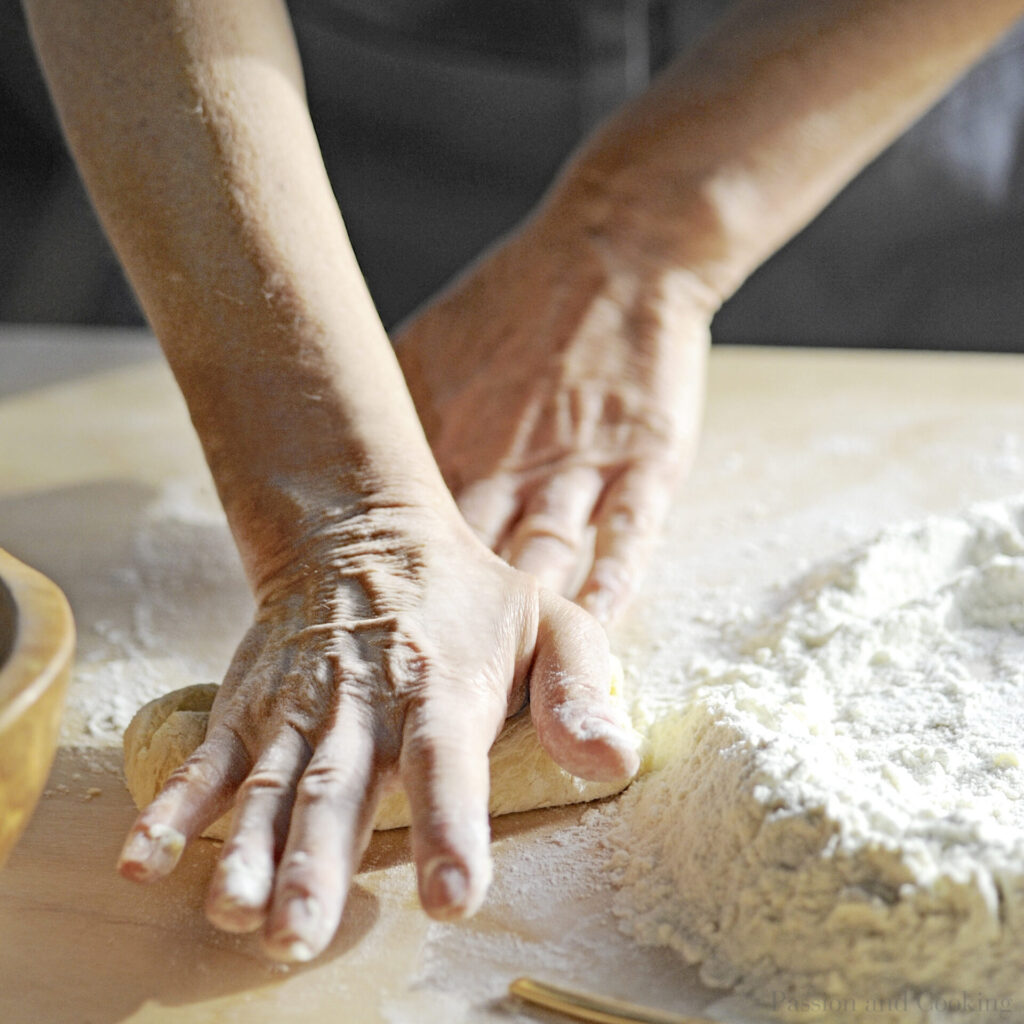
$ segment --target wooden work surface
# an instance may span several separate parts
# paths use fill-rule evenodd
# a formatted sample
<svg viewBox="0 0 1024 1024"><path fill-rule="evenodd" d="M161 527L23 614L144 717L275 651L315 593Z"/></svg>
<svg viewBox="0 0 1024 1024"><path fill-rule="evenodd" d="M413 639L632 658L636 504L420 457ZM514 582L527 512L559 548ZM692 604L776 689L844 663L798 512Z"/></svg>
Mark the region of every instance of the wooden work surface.
<svg viewBox="0 0 1024 1024"><path fill-rule="evenodd" d="M480 916L461 927L432 924L419 912L404 832L377 836L355 886L340 934L323 959L290 971L264 963L253 940L219 935L201 917L203 891L217 848L204 841L190 851L173 877L147 890L118 879L112 867L134 810L120 780L120 753L110 738L71 716L46 797L0 878L0 1020L5 1024L148 1022L470 1022L555 1020L506 1000L507 982L523 972L721 1020L745 1020L735 1003L700 985L696 972L663 949L640 949L617 931L592 847L573 847L581 809L530 813L494 822L496 884ZM1024 490L1024 357L732 349L713 353L704 443L696 470L679 498L642 598L613 640L642 676L645 658L663 657L666 631L707 620L707 608L741 604L890 521ZM0 544L57 580L69 596L78 621L81 685L99 685L110 650L121 653L107 684L171 689L226 661L247 613L243 589L220 527L154 517L153 509L185 487L212 504L212 492L180 398L150 339L139 333L105 334L0 328ZM161 538L163 561L146 560L154 522L178 524ZM188 561L197 550L220 552L224 570L204 558ZM204 585L189 587L190 574L205 573Z"/></svg>

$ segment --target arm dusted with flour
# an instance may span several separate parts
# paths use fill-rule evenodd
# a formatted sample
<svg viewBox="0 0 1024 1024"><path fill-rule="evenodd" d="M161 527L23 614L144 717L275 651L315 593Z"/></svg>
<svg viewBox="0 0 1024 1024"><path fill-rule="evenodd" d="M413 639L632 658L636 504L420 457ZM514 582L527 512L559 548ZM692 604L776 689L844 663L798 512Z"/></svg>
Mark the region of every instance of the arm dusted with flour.
<svg viewBox="0 0 1024 1024"><path fill-rule="evenodd" d="M739 4L695 51L681 57L649 91L617 112L576 155L532 218L408 325L398 344L399 357L438 461L467 519L487 543L603 618L613 618L627 599L677 480L689 463L697 440L709 322L714 311L758 265L803 227L848 180L948 88L1024 11L1019 0L748 0ZM491 428L478 431L471 410L487 407ZM597 527L593 557L585 540L588 525Z"/></svg>
<svg viewBox="0 0 1024 1024"><path fill-rule="evenodd" d="M184 845L237 798L235 824L211 886L207 912L217 925L237 932L261 928L268 953L284 960L309 960L331 940L382 789L400 777L413 807L413 846L424 907L437 917L460 917L476 910L489 883L486 753L507 714L520 708L528 689L540 739L566 768L593 778L623 777L636 770L637 756L604 693L611 669L604 635L589 617L498 560L467 530L437 471L389 344L361 279L325 174L305 104L300 68L283 4L275 0L25 0L32 31L71 146L100 213L186 397L257 599L257 618L235 655L215 706L205 743L137 820L122 854L121 871L146 881L171 871Z"/></svg>

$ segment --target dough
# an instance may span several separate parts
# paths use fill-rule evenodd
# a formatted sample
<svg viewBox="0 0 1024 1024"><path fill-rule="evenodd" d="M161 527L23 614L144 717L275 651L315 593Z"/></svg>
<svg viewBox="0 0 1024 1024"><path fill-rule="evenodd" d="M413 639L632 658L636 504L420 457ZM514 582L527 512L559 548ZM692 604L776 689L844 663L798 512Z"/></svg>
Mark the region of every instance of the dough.
<svg viewBox="0 0 1024 1024"><path fill-rule="evenodd" d="M733 987L784 1014L862 1021L931 1020L931 1010L945 1006L958 1021L1020 1020L1024 999L1024 502L1018 499L890 529L803 580L775 615L713 660L691 663L687 674L701 684L688 708L654 726L653 745L665 766L636 785L614 809L615 826L607 839L621 923L643 943L669 946L700 967L706 984Z"/></svg>
<svg viewBox="0 0 1024 1024"><path fill-rule="evenodd" d="M137 712L124 734L125 770L127 786L137 806L142 808L152 801L168 777L204 740L210 710L218 688L216 684L200 684L173 691L146 704ZM595 800L620 792L629 782L603 783L580 780L559 767L540 745L527 708L507 722L490 752L491 787L489 809L492 816ZM404 791L397 789L382 799L373 826L379 830L404 827L409 825L409 807ZM230 813L208 827L202 835L222 841L229 833ZM621 672L617 671L612 682L612 692L616 694Z"/></svg>

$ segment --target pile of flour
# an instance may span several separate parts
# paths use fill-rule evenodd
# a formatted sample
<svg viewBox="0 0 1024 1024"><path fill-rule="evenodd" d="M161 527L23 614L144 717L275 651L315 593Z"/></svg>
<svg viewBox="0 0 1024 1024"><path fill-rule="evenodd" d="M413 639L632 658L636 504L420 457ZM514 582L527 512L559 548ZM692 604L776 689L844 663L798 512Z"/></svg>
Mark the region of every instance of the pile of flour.
<svg viewBox="0 0 1024 1024"><path fill-rule="evenodd" d="M1015 500L885 531L841 561L805 578L772 619L736 644L729 656L689 666L700 685L686 710L655 725L655 756L663 765L622 799L607 844L618 889L615 908L623 928L645 944L670 946L700 967L706 984L732 987L777 1010L870 1020L927 1016L931 1006L969 1014L971 1021L1013 1019L1024 1007L1024 500Z"/></svg>

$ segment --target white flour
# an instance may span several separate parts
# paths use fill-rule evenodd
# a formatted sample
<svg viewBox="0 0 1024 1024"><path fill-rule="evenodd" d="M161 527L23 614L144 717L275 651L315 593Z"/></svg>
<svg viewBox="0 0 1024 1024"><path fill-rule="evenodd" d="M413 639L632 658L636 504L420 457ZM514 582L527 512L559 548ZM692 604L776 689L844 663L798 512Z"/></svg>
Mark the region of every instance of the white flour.
<svg viewBox="0 0 1024 1024"><path fill-rule="evenodd" d="M80 615L78 652L62 728L62 744L83 747L120 747L123 732L138 708L163 693L195 682L219 681L251 618L252 604L225 520L212 494L184 480L170 481L128 529L130 538L119 560L103 567L108 580Z"/></svg>
<svg viewBox="0 0 1024 1024"><path fill-rule="evenodd" d="M831 567L804 580L773 620L739 643L730 656L691 665L688 674L701 684L687 710L658 723L654 747L663 767L626 794L608 839L621 927L644 944L669 946L700 967L705 983L734 987L779 1010L867 1020L928 1018L929 1007L942 1006L973 1021L1020 1019L1024 1003L1024 500L975 507L960 518L936 518L888 531Z"/></svg>

